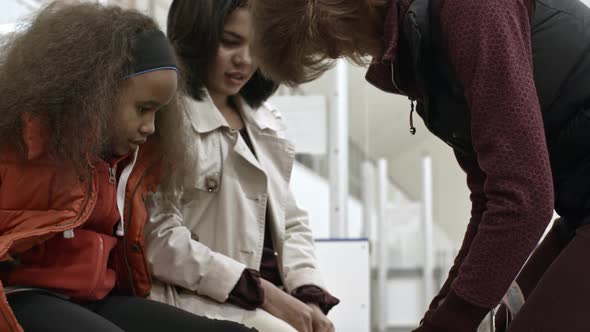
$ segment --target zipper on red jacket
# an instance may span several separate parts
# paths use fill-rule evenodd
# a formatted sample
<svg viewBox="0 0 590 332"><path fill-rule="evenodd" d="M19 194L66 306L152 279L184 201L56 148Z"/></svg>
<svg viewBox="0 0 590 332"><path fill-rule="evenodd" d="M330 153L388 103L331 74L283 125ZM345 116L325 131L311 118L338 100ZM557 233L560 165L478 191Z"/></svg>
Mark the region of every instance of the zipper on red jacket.
<svg viewBox="0 0 590 332"><path fill-rule="evenodd" d="M92 193L93 172L92 168L88 170L89 175L88 182L86 198L84 204L80 213L71 224L73 224L77 223L87 209Z"/></svg>

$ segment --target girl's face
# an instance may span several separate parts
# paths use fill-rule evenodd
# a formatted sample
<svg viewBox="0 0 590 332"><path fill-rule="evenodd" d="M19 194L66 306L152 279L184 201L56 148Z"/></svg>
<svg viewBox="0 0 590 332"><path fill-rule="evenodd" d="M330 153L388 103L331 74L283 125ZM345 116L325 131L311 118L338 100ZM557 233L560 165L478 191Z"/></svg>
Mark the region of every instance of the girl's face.
<svg viewBox="0 0 590 332"><path fill-rule="evenodd" d="M118 96L115 110L111 124L109 142L113 156L122 156L134 150L146 141L148 136L155 132L155 113L168 104L175 94L177 89L177 73L173 70L157 70L126 79L122 84Z"/></svg>
<svg viewBox="0 0 590 332"><path fill-rule="evenodd" d="M226 19L218 50L209 67L207 75L206 87L214 100L225 99L230 96L238 94L241 89L248 81L256 71L256 67L252 59L250 51L250 45L253 34L250 14L247 8L236 8Z"/></svg>

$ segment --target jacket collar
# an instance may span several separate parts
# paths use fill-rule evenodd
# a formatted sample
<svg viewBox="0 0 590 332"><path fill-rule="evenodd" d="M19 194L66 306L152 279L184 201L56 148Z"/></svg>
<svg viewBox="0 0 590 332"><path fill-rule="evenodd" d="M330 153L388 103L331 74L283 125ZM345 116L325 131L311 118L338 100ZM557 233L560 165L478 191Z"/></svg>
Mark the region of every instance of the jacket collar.
<svg viewBox="0 0 590 332"><path fill-rule="evenodd" d="M49 130L44 120L41 116L37 116L28 113L23 115L22 122L23 120L23 140L27 150L27 160L31 160L41 157L47 150L47 137L49 137Z"/></svg>
<svg viewBox="0 0 590 332"><path fill-rule="evenodd" d="M213 102L208 92L206 90L205 97L201 101L193 99L192 97L187 97L188 103L187 114L195 131L201 134L207 133L215 130L221 127L229 127L228 123Z"/></svg>
<svg viewBox="0 0 590 332"><path fill-rule="evenodd" d="M208 92L201 102L192 98L188 97L188 116L195 131L201 134L207 133L215 130L219 128L230 128L228 123L213 102ZM241 96L237 95L235 98L240 110L241 115L246 125L254 125L249 128L260 131L267 129L271 129L277 131L283 128L278 120L279 116L276 110L271 109L271 112L264 112L260 109L254 109L247 104ZM266 103L264 107L269 107Z"/></svg>
<svg viewBox="0 0 590 332"><path fill-rule="evenodd" d="M383 55L379 62L392 62L394 59L397 52L400 30L400 24L402 19L401 14L406 11L400 7L404 5L404 1L392 0L386 9L385 19L383 31L383 39L385 46Z"/></svg>
<svg viewBox="0 0 590 332"><path fill-rule="evenodd" d="M391 0L389 6L385 7L385 17L383 41L384 43L384 53L381 58L374 58L366 74L366 80L374 86L384 91L392 93L401 93L392 81L393 64L399 49L399 37L401 29L400 24L412 0Z"/></svg>
<svg viewBox="0 0 590 332"><path fill-rule="evenodd" d="M251 108L247 103L245 103L242 98L241 109L242 115L247 124L251 124L251 129L262 131L268 129L275 131L281 131L285 129L283 122L280 120L282 116L277 109L273 108L270 104L264 103L260 108L256 109Z"/></svg>

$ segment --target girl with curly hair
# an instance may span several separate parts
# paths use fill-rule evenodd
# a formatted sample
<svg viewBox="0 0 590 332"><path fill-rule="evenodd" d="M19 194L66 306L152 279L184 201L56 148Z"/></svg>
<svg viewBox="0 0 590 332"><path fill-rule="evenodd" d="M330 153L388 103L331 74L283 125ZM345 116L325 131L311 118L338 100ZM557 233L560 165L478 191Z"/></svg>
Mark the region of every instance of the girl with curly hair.
<svg viewBox="0 0 590 332"><path fill-rule="evenodd" d="M182 162L186 143L184 114L176 97L178 83L177 66L174 51L153 20L137 12L94 5L52 5L45 8L29 23L3 42L0 53L0 281L0 330L13 332L58 331L116 332L129 331L244 331L248 329L231 322L214 321L147 299L152 285L143 254L143 225L147 215L143 198L159 184L172 182L168 170L176 163Z"/></svg>

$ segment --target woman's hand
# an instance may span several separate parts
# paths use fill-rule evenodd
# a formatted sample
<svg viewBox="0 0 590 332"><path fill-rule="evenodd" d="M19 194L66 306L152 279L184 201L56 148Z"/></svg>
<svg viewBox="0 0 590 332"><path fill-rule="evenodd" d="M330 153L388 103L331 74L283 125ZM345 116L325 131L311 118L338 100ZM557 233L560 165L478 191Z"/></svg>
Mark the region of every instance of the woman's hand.
<svg viewBox="0 0 590 332"><path fill-rule="evenodd" d="M261 278L261 285L264 290L265 295L264 302L262 305L262 309L293 326L298 332L315 332L314 317L314 309L278 288L271 283ZM324 332L324 330L316 330ZM332 330L325 330L326 331L334 331Z"/></svg>
<svg viewBox="0 0 590 332"><path fill-rule="evenodd" d="M323 312L317 304L310 303L309 306L312 310L312 322L313 332L335 332L334 326L332 323Z"/></svg>

